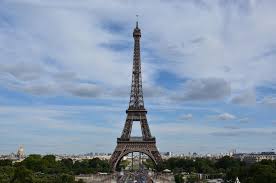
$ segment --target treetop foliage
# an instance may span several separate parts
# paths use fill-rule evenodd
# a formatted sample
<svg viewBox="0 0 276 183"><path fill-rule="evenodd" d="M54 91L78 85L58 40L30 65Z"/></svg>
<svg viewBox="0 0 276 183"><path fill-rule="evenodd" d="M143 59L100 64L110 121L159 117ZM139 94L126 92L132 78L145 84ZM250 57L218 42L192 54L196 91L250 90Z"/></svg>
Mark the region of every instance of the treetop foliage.
<svg viewBox="0 0 276 183"><path fill-rule="evenodd" d="M12 164L12 161L8 160L0 160L0 182L3 183L74 183L74 176L81 174L90 174L100 172L110 172L110 167L108 161L97 158L86 160L73 162L73 159L63 159L60 161L56 161L55 155L49 155L43 156L34 154L29 156L21 162L19 163Z"/></svg>

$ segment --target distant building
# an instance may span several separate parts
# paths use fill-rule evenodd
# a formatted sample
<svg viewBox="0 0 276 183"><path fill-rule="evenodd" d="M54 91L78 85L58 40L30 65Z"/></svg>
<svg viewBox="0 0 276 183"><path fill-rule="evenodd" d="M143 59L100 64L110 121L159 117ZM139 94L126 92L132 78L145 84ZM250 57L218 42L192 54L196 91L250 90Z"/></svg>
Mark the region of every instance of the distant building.
<svg viewBox="0 0 276 183"><path fill-rule="evenodd" d="M23 145L20 145L18 150L17 153L17 158L20 160L24 159L25 156L24 151Z"/></svg>
<svg viewBox="0 0 276 183"><path fill-rule="evenodd" d="M262 152L260 153L252 153L248 154L246 153L242 153L234 154L233 157L237 159L241 159L240 160L250 164L252 163L259 162L263 160L276 160L276 156L275 152Z"/></svg>
<svg viewBox="0 0 276 183"><path fill-rule="evenodd" d="M19 148L16 153L12 153L4 155L0 155L0 160L11 160L13 162L19 162L23 160L24 160L25 156L24 149L22 145L20 145Z"/></svg>
<svg viewBox="0 0 276 183"><path fill-rule="evenodd" d="M164 156L172 157L173 155L173 153L171 152L166 152L165 151Z"/></svg>
<svg viewBox="0 0 276 183"><path fill-rule="evenodd" d="M223 183L224 182L223 179L210 179L212 180L207 180L207 183Z"/></svg>

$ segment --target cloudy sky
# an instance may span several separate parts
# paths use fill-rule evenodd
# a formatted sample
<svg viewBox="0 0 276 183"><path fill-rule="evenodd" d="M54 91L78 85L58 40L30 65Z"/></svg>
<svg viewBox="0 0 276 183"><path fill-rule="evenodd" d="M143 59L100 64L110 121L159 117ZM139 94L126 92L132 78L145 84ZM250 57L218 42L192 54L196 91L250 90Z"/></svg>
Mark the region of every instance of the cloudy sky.
<svg viewBox="0 0 276 183"><path fill-rule="evenodd" d="M136 21L136 14L139 14L139 25L142 30L141 46L144 96L145 104L148 111L148 120L152 133L156 136L158 146L160 151L211 153L227 152L235 148L239 152L252 152L267 151L276 148L276 26L276 0L176 0L130 1L120 0L116 1L90 0L0 0L0 154L14 152L23 143L27 153L67 153L112 152L116 144L116 137L120 136L125 120L130 90L133 44L132 32ZM135 123L133 135L140 135L139 125Z"/></svg>

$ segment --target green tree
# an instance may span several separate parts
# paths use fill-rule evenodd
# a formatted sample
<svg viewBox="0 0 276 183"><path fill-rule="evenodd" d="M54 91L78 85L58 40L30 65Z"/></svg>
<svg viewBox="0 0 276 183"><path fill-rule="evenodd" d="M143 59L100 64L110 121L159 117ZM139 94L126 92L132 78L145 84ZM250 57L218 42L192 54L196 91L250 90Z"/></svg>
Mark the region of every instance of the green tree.
<svg viewBox="0 0 276 183"><path fill-rule="evenodd" d="M15 168L11 166L0 166L0 182L3 183L10 183L14 175L14 170Z"/></svg>
<svg viewBox="0 0 276 183"><path fill-rule="evenodd" d="M0 160L0 166L12 166L12 161L10 160Z"/></svg>
<svg viewBox="0 0 276 183"><path fill-rule="evenodd" d="M34 154L29 156L22 162L22 165L31 170L35 172L43 172L44 168L45 170L45 165L42 161L42 159L41 155Z"/></svg>
<svg viewBox="0 0 276 183"><path fill-rule="evenodd" d="M17 167L15 170L14 176L13 177L11 181L11 183L33 183L33 179L32 172L24 167L25 166L19 166L21 167Z"/></svg>
<svg viewBox="0 0 276 183"><path fill-rule="evenodd" d="M235 159L228 156L225 156L221 158L215 163L215 165L218 169L222 169L226 170L227 169L236 168L240 167L241 163L240 161Z"/></svg>
<svg viewBox="0 0 276 183"><path fill-rule="evenodd" d="M177 174L173 177L175 178L175 182L178 183L184 183L184 182L183 178L181 174Z"/></svg>
<svg viewBox="0 0 276 183"><path fill-rule="evenodd" d="M75 181L74 182L74 177L71 175L65 174L63 174L59 176L55 182L56 183L74 183Z"/></svg>

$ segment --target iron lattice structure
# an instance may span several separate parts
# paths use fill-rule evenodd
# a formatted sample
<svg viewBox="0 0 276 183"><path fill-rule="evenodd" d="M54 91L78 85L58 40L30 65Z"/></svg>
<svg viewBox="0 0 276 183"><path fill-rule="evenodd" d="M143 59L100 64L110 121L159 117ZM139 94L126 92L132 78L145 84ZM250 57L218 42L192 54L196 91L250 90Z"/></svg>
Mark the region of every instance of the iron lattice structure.
<svg viewBox="0 0 276 183"><path fill-rule="evenodd" d="M157 164L161 162L162 160L161 156L156 146L156 142L155 137L152 136L149 127L146 116L147 112L144 106L143 94L142 85L141 64L140 49L140 45L141 31L138 26L138 22L136 22L136 26L133 31L134 45L133 67L132 72L132 79L130 99L129 106L127 110L126 109L127 116L123 130L120 138L117 138L117 145L111 157L110 162L111 166L114 172L117 166L117 165L124 156L132 152L140 152L146 154ZM142 133L142 137L131 137L131 133L132 127L133 122L140 122Z"/></svg>

